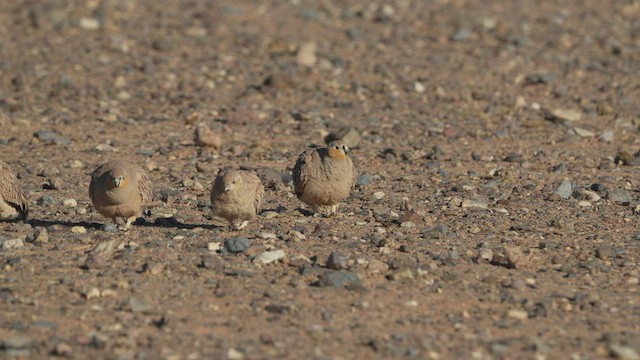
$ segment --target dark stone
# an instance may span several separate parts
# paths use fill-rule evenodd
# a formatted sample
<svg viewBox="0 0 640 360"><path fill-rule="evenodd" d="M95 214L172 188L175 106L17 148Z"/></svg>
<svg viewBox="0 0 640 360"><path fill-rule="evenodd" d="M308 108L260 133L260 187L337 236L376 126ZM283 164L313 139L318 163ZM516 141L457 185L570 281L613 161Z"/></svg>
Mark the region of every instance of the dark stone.
<svg viewBox="0 0 640 360"><path fill-rule="evenodd" d="M243 251L250 247L250 241L243 237L235 236L237 237L228 238L224 240L224 245L223 252L234 253L238 253Z"/></svg>

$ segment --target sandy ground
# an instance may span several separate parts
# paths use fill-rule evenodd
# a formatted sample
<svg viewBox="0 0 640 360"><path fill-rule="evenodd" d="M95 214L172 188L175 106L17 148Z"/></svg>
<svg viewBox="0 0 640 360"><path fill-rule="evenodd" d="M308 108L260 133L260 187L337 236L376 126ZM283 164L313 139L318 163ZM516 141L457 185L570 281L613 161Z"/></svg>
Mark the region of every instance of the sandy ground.
<svg viewBox="0 0 640 360"><path fill-rule="evenodd" d="M0 1L0 155L18 175L31 209L27 222L0 223L0 356L29 358L118 359L408 358L429 359L638 359L640 351L638 192L640 85L640 1L483 1L457 0L369 2L365 1L196 1L142 0L38 1ZM312 217L292 192L291 171L298 155L311 145L323 145L326 134L350 126L358 184L335 217ZM153 182L155 205L126 233L105 231L106 220L92 208L87 192L92 170L109 159L127 159L145 168ZM211 214L209 194L217 169L228 166L257 171L267 189L262 214L240 232ZM196 146L193 133L202 122L220 138L221 147Z"/></svg>

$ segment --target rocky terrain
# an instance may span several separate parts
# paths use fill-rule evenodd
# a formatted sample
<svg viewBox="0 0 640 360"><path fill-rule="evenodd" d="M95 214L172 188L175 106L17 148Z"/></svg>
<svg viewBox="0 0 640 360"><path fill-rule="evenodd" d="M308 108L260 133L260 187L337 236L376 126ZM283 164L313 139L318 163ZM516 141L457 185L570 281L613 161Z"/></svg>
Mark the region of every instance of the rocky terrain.
<svg viewBox="0 0 640 360"><path fill-rule="evenodd" d="M0 1L0 155L13 167L29 200L30 212L27 222L0 222L0 354L5 358L136 359L253 359L276 358L347 359L374 358L459 359L640 359L638 214L640 150L640 1L488 1L455 0L374 2L277 0L259 1L98 0L44 1ZM326 138L346 138L358 175L356 187L334 217L313 217L293 193L291 171L299 154L310 146L323 146ZM120 232L92 208L88 195L89 176L98 164L111 159L127 159L145 168L154 185L154 205L126 232ZM229 166L257 172L266 188L262 213L239 232L211 213L209 195L217 170Z"/></svg>

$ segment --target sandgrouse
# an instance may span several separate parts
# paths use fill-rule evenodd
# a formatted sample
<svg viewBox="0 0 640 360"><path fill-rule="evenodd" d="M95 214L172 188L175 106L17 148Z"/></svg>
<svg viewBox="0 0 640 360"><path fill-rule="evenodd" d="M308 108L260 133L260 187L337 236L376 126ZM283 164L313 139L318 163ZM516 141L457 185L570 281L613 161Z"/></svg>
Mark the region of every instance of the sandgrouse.
<svg viewBox="0 0 640 360"><path fill-rule="evenodd" d="M339 207L340 202L348 197L355 184L355 173L353 164L347 153L351 152L347 145L337 141L331 141L326 148L308 149L300 155L293 170L293 179L296 196L304 203L310 206L314 213L323 212L328 209L330 214L335 214Z"/></svg>
<svg viewBox="0 0 640 360"><path fill-rule="evenodd" d="M111 161L98 166L93 173L89 189L89 194L93 205L98 212L104 216L112 219L117 225L117 218L126 218L126 224L120 229L126 231L135 220L142 215L143 208L150 202L152 194L151 185L145 172L136 165L123 161Z"/></svg>
<svg viewBox="0 0 640 360"><path fill-rule="evenodd" d="M0 160L0 220L15 220L26 219L28 211L26 199L18 184L18 180L7 164Z"/></svg>
<svg viewBox="0 0 640 360"><path fill-rule="evenodd" d="M226 220L237 230L241 230L248 224L248 220L255 218L261 207L264 194L264 188L258 176L251 172L239 170L222 169L219 172L213 184L211 195L211 201L214 214Z"/></svg>

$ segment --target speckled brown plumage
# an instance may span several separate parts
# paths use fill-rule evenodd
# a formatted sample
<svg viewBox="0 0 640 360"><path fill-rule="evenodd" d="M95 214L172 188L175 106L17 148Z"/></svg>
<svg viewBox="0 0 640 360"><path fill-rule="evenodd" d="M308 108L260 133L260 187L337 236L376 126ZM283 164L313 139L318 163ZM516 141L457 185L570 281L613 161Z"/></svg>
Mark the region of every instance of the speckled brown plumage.
<svg viewBox="0 0 640 360"><path fill-rule="evenodd" d="M25 196L18 183L18 179L8 165L4 162L0 160L0 220L13 220L26 219L28 212L28 208Z"/></svg>
<svg viewBox="0 0 640 360"><path fill-rule="evenodd" d="M256 217L260 209L264 195L264 188L260 179L256 174L247 171L224 169L218 173L213 185L211 195L212 208L215 215L225 219L235 228L239 230L243 228L247 225L248 221Z"/></svg>
<svg viewBox="0 0 640 360"><path fill-rule="evenodd" d="M295 165L293 172L294 191L300 200L311 207L314 212L322 211L329 206L330 213L335 213L338 209L339 203L348 197L355 184L355 173L353 163L348 156L349 150L347 145L335 141L329 143L327 148L310 149L303 152L299 157Z"/></svg>
<svg viewBox="0 0 640 360"><path fill-rule="evenodd" d="M98 212L104 216L113 219L117 224L117 218L127 218L126 223L122 229L127 230L133 221L140 217L145 206L150 202L152 195L151 184L146 174L146 172L136 165L123 161L111 161L98 166L93 173L89 189L89 194L93 205Z"/></svg>

